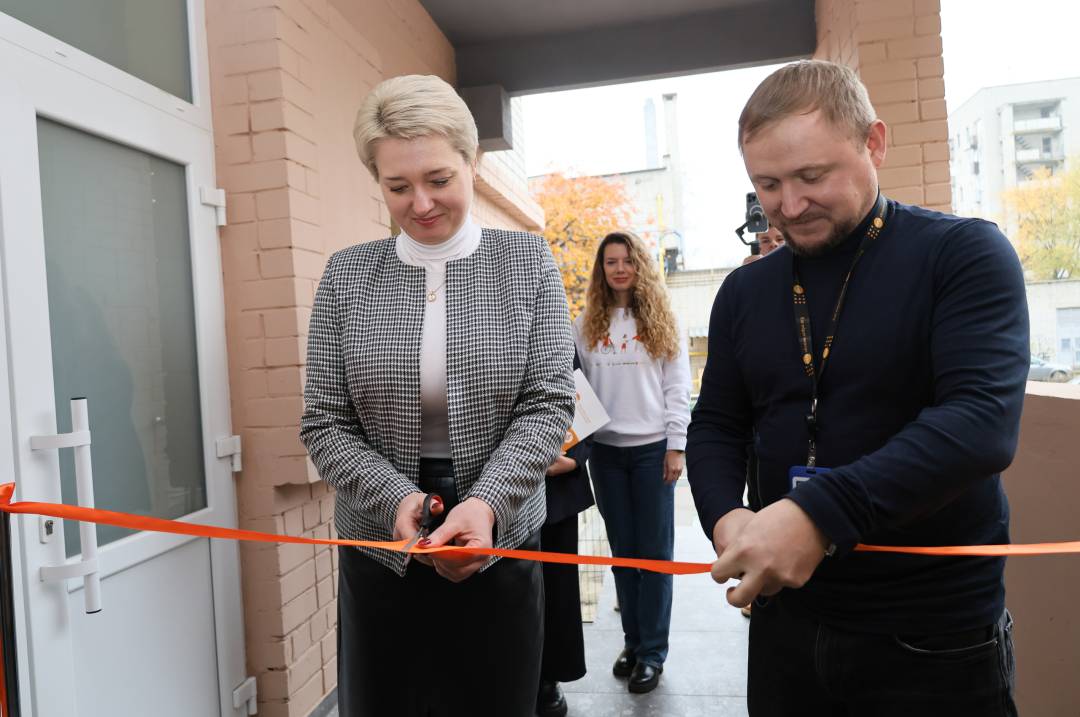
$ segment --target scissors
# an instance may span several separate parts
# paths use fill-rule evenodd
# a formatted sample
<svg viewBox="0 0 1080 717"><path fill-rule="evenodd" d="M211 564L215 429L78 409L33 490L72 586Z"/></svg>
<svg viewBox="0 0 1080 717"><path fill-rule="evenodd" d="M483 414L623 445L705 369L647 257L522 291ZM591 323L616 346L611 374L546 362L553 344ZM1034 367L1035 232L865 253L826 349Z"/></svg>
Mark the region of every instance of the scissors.
<svg viewBox="0 0 1080 717"><path fill-rule="evenodd" d="M420 527L417 533L404 547L405 552L411 550L421 539L425 538L430 534L443 510L443 500L437 493L430 493L424 497ZM412 557L412 552L407 552L404 566L407 566Z"/></svg>

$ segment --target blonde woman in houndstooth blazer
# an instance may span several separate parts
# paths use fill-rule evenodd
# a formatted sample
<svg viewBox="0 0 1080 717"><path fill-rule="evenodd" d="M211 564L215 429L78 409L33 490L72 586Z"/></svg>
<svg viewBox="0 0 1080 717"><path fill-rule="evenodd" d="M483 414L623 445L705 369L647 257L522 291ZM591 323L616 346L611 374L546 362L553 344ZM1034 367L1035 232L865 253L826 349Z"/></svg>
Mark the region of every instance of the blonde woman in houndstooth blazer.
<svg viewBox="0 0 1080 717"><path fill-rule="evenodd" d="M544 474L558 454L574 412L573 341L560 275L544 239L531 234L481 228L470 219L478 141L473 117L452 87L433 75L390 78L376 87L360 108L354 132L360 156L378 183L391 217L402 230L398 236L350 247L331 256L316 295L310 323L302 438L323 480L336 489L335 527L342 538L382 540L410 538L419 530L424 494L438 493L447 509L429 544L536 549L545 514ZM540 669L543 595L540 565L530 561L415 557L407 563L402 554L340 548L338 690L341 717L430 715L525 716L534 711Z"/></svg>

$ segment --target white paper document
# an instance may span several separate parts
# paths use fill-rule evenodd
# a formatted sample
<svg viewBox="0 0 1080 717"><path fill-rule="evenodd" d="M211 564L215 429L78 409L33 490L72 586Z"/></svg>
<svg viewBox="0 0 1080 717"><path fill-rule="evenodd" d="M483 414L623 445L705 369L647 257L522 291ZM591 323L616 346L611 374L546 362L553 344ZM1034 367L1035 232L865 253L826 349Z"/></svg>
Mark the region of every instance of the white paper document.
<svg viewBox="0 0 1080 717"><path fill-rule="evenodd" d="M562 451L566 451L597 430L607 423L610 419L581 370L577 369L574 373L576 388L576 405L575 414L571 428L567 432Z"/></svg>

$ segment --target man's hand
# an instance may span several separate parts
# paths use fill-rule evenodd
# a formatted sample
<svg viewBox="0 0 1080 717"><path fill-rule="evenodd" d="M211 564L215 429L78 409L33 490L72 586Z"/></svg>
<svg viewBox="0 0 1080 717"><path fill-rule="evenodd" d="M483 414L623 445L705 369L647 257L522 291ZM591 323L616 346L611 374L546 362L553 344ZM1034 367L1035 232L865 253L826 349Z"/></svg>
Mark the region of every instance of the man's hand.
<svg viewBox="0 0 1080 717"><path fill-rule="evenodd" d="M721 556L726 548L733 543L745 527L755 516L754 512L745 508L738 508L729 512L717 520L712 532L714 547L717 557Z"/></svg>
<svg viewBox="0 0 1080 717"><path fill-rule="evenodd" d="M452 545L466 547L491 548L495 517L491 508L482 499L470 497L455 507L448 513L444 523L430 535L426 541L422 541L423 547L438 547L444 545ZM461 582L476 573L490 558L484 555L470 556L460 556L436 553L428 555L437 573L454 582Z"/></svg>
<svg viewBox="0 0 1080 717"><path fill-rule="evenodd" d="M572 471L577 468L577 463L574 459L564 455L558 456L546 472L546 476L555 476L564 474Z"/></svg>
<svg viewBox="0 0 1080 717"><path fill-rule="evenodd" d="M685 465L685 452L681 450L668 450L665 454L663 468L663 480L667 484L676 482L683 472Z"/></svg>
<svg viewBox="0 0 1080 717"><path fill-rule="evenodd" d="M723 549L711 572L714 580L721 584L732 578L741 578L740 585L728 589L727 598L729 603L737 607L747 606L757 595L772 595L784 588L798 588L805 584L824 557L829 541L802 509L794 501L783 499L752 515L733 539L725 532ZM714 543L721 523L737 511L732 511L714 526Z"/></svg>

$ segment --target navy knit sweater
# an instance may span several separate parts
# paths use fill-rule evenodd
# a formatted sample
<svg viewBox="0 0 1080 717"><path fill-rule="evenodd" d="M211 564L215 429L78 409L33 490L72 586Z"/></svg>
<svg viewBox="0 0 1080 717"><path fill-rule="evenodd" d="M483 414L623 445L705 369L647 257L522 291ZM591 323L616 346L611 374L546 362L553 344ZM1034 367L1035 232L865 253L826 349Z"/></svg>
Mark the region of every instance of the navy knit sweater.
<svg viewBox="0 0 1080 717"><path fill-rule="evenodd" d="M759 462L753 477L765 505L787 496L800 505L839 550L823 561L806 587L785 593L785 600L828 624L869 632L946 632L970 629L994 623L1004 606L1003 559L930 557L852 552L855 543L927 546L1008 542L1008 506L999 475L1014 457L1030 355L1025 287L1016 253L996 226L981 220L960 218L890 201L884 230L869 245L851 280L826 372L819 387L818 465L834 469L789 491L788 469L806 463L811 382L801 365L792 300L793 261L797 261L811 316L815 354L818 358L838 293L870 217L840 246L816 259L797 258L786 248L731 273L717 295L711 316L708 360L688 436L688 474L703 527L709 536L718 518L741 505L747 474L747 446L753 445Z"/></svg>

